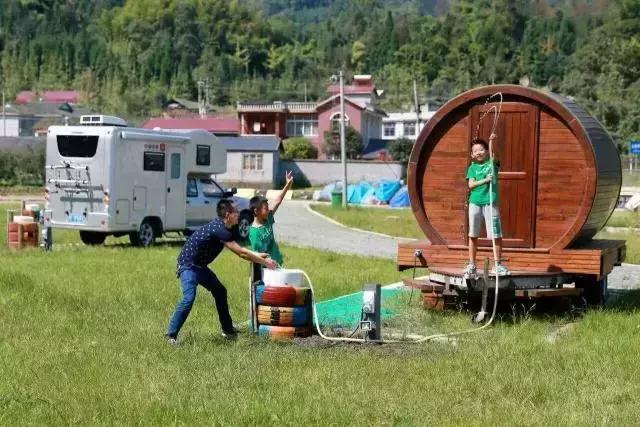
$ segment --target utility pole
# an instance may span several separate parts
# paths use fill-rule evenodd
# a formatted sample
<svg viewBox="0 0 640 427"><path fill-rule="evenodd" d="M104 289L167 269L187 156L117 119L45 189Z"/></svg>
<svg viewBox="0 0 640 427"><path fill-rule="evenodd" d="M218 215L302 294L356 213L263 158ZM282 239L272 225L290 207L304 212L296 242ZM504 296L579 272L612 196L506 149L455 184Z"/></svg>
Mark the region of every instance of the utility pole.
<svg viewBox="0 0 640 427"><path fill-rule="evenodd" d="M3 127L3 136L7 137L6 136L6 110L5 93L3 88L2 95L2 107Z"/></svg>
<svg viewBox="0 0 640 427"><path fill-rule="evenodd" d="M347 205L347 165L346 152L345 129L345 117L344 94L344 78L342 70L339 72L340 92L340 113L341 117L340 124L340 134L341 152L341 156L343 171L343 178L342 201L342 205L345 209Z"/></svg>
<svg viewBox="0 0 640 427"><path fill-rule="evenodd" d="M206 83L202 80L198 80L197 84L198 90L198 109L199 115L202 119L206 117L206 108L204 102L205 102L203 98L203 87Z"/></svg>
<svg viewBox="0 0 640 427"><path fill-rule="evenodd" d="M417 80L413 79L413 85L414 103L416 115L416 131L415 135L417 140L417 136L420 132L420 107L418 102L417 85L416 81Z"/></svg>
<svg viewBox="0 0 640 427"><path fill-rule="evenodd" d="M306 104L307 101L307 84L305 81L304 86L304 100Z"/></svg>

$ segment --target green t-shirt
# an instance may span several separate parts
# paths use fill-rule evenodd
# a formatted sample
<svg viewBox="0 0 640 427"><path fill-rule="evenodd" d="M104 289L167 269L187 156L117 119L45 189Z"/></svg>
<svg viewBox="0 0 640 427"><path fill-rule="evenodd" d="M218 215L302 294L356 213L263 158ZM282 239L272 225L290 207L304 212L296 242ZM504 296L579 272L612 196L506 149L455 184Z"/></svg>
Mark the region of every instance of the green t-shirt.
<svg viewBox="0 0 640 427"><path fill-rule="evenodd" d="M495 172L493 175L492 184L493 196L490 200L489 193L489 183L482 184L470 190L469 202L479 206L482 206L491 204L491 199L493 199L496 206L499 202L498 185L498 173L499 165L495 164ZM478 163L472 162L468 169L466 178L476 181L482 180L492 173L492 164L491 160L488 160L483 163Z"/></svg>
<svg viewBox="0 0 640 427"><path fill-rule="evenodd" d="M270 212L266 222L262 225L257 227L253 225L249 228L249 240L252 251L268 253L272 259L276 261L281 267L283 264L283 258L275 239L273 231L274 217L272 212Z"/></svg>

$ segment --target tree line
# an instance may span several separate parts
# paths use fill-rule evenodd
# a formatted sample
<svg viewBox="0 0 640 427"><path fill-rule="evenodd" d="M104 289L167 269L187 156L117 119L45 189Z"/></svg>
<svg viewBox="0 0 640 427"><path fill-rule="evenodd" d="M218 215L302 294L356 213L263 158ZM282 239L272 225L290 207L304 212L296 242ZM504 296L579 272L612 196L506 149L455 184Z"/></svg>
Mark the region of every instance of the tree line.
<svg viewBox="0 0 640 427"><path fill-rule="evenodd" d="M349 74L372 73L379 87L385 90L383 108L405 108L413 103L412 83L417 81L421 101L440 102L470 88L485 84L529 81L531 85L571 96L597 116L625 151L627 141L640 135L640 0L396 0L392 1L374 0L74 0L6 0L0 8L0 61L3 89L11 96L21 90L75 88L91 95L84 101L103 111L140 119L158 112L163 102L170 97L196 98L199 80L206 81L210 104L232 105L239 100L309 100L322 98L330 75L342 68Z"/></svg>

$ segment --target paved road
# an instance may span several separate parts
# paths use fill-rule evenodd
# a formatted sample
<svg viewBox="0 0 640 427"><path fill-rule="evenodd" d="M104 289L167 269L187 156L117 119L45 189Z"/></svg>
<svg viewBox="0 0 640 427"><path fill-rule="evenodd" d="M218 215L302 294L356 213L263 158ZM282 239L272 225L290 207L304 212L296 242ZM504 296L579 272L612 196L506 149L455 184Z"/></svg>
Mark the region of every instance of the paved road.
<svg viewBox="0 0 640 427"><path fill-rule="evenodd" d="M274 229L278 241L284 242L298 246L302 246L350 254L395 259L397 250L397 243L403 239L392 238L351 230L332 223L308 211L306 207L309 202L289 200L283 203L276 215L276 222Z"/></svg>

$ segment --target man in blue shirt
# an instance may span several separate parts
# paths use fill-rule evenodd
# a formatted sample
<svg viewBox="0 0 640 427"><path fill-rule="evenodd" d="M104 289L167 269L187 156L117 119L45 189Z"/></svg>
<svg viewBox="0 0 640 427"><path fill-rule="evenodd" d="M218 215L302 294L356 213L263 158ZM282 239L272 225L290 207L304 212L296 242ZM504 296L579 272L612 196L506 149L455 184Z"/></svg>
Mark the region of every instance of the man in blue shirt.
<svg viewBox="0 0 640 427"><path fill-rule="evenodd" d="M238 222L238 211L230 200L221 200L217 206L217 218L195 231L187 240L178 257L177 275L180 279L183 296L171 318L166 336L170 343L175 344L178 333L188 316L195 300L197 284L201 285L211 292L214 298L222 330L222 335L227 338L234 338L237 333L233 325L228 306L227 291L214 273L207 266L220 254L224 247L230 250L241 258L260 264L272 269L277 267L276 262L269 258L268 254L252 252L235 242L232 229Z"/></svg>

